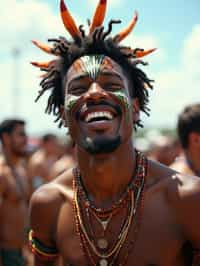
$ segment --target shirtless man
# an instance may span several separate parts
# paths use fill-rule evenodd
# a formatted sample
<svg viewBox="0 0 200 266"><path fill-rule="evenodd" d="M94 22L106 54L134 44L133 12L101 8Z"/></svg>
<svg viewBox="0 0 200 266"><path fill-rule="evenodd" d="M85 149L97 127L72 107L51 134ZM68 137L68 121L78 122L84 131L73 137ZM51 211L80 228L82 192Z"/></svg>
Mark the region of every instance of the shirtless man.
<svg viewBox="0 0 200 266"><path fill-rule="evenodd" d="M21 120L10 119L8 120L4 120L0 125L0 138L2 145L2 154L0 157L0 262L0 266L20 266L24 265L24 261L22 251L25 241L25 229L27 228L28 212L28 202L30 195L30 188L25 165L23 160L26 150L27 138L25 130L25 122Z"/></svg>
<svg viewBox="0 0 200 266"><path fill-rule="evenodd" d="M59 146L58 140L56 135L52 134L48 133L50 134L45 134L41 139L41 144L39 149L30 157L29 161L28 172L29 170L29 175L32 181L33 187L34 190L40 186L41 185L50 181L50 177L51 173L50 170L52 166L58 159L58 144Z"/></svg>
<svg viewBox="0 0 200 266"><path fill-rule="evenodd" d="M61 148L63 152L62 156L54 163L50 169L50 180L52 180L65 171L75 166L76 164L75 152L75 148L74 148L71 140L69 140L65 142L67 143L63 143L59 144L62 145Z"/></svg>
<svg viewBox="0 0 200 266"><path fill-rule="evenodd" d="M200 103L196 103L198 104L193 104L186 106L179 116L178 121L177 129L182 148L183 150L183 154L176 159L175 162L170 166L174 169L182 173L190 175L195 175L200 177Z"/></svg>
<svg viewBox="0 0 200 266"><path fill-rule="evenodd" d="M199 255L200 243L200 180L195 177L186 177L165 166L146 159L142 154L134 149L132 143L133 128L141 124L139 120L139 110L147 112L148 92L151 82L138 66L142 61L138 58L148 53L147 51L119 46L119 42L127 36L136 22L136 15L129 27L118 34L114 37L110 37L113 21L109 25L109 32L105 32L102 26L106 4L106 0L100 1L90 26L90 34L88 39L82 27L78 28L65 6L61 0L61 11L64 24L72 36L73 41L69 41L62 38L55 40L53 49L35 42L37 46L50 53L60 54L61 58L46 65L47 73L42 83L43 89L40 96L48 87L52 93L46 110L61 110L55 113L69 129L71 136L76 144L78 165L75 169L65 172L52 182L43 186L33 194L30 206L31 229L29 236L35 258L35 266L53 266L58 256L62 257L64 266L71 265L97 265L104 266L109 265L148 266L152 265L171 266L200 265ZM33 64L43 68L46 66L35 62Z"/></svg>

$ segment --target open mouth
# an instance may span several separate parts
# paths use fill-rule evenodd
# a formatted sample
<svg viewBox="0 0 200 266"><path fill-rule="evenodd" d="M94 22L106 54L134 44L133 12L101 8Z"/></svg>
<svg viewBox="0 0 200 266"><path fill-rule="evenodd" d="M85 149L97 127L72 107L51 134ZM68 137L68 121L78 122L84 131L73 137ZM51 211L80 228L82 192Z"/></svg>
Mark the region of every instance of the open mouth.
<svg viewBox="0 0 200 266"><path fill-rule="evenodd" d="M104 121L110 121L114 119L115 115L112 113L108 111L95 111L88 113L84 118L84 122L89 123L101 121L103 122Z"/></svg>

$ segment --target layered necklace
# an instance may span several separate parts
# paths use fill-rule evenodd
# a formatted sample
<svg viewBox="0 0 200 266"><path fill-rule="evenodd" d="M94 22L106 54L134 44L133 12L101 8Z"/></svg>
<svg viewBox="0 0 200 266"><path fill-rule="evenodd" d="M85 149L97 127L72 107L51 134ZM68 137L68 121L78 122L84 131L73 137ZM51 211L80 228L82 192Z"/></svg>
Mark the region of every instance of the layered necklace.
<svg viewBox="0 0 200 266"><path fill-rule="evenodd" d="M127 244L126 253L123 257L123 263L118 261L118 265L125 265L128 259L130 252L132 252L135 242L140 223L144 200L145 179L147 170L147 160L140 152L136 151L136 171L126 189L119 198L119 199L114 202L110 208L98 208L89 198L81 180L81 175L78 168L74 168L74 178L73 182L74 196L74 209L76 224L76 230L79 237L81 246L87 261L90 261L90 265L107 266L116 265L116 262L119 258L120 253L123 247ZM111 224L112 218L126 208L126 216L125 214L121 223L119 231L113 243L110 243L106 237L109 225ZM93 217L100 226L102 232L100 237L96 237L91 222ZM133 233L130 241L128 241L129 231L133 228Z"/></svg>

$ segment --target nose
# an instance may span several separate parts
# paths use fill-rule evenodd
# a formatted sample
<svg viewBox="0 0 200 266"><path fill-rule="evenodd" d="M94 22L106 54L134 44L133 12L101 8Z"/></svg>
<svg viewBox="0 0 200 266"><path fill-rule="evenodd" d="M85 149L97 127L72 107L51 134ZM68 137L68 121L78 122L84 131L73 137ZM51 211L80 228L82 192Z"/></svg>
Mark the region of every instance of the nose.
<svg viewBox="0 0 200 266"><path fill-rule="evenodd" d="M97 83L95 82L91 84L85 96L87 100L96 100L94 101L98 100L97 101L101 99L104 99L106 95L106 94L105 90Z"/></svg>

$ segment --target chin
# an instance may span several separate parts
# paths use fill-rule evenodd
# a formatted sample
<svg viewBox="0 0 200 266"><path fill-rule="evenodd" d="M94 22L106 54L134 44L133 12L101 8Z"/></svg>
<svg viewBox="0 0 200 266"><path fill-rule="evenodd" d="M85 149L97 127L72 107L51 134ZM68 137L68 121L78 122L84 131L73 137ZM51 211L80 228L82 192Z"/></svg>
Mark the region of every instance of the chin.
<svg viewBox="0 0 200 266"><path fill-rule="evenodd" d="M92 139L88 137L83 141L82 140L81 147L84 149L89 153L94 155L101 154L108 154L113 152L120 146L121 142L121 136L117 135L119 136L113 137L95 137Z"/></svg>

